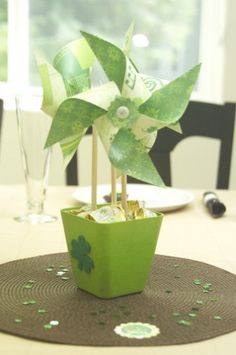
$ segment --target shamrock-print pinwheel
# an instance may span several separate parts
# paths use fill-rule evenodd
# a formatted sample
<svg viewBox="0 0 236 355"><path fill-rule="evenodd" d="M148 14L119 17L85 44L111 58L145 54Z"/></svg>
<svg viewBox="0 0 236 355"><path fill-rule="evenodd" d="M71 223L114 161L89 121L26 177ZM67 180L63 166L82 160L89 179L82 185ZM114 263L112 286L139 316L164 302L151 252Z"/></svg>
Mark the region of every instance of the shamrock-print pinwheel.
<svg viewBox="0 0 236 355"><path fill-rule="evenodd" d="M90 68L94 60L94 56L86 41L82 38L69 43L60 50L53 60L53 66L43 59L38 57L37 59L39 72L43 88L43 97L42 110L51 117L53 117L62 101L69 97L84 91L90 88ZM63 140L60 143L64 158L64 164L67 165L77 149L79 141L77 135Z"/></svg>
<svg viewBox="0 0 236 355"><path fill-rule="evenodd" d="M123 51L111 43L88 33L81 32L96 57L101 65L109 80L107 84L89 90L63 101L56 113L46 143L46 148L64 139L75 136L82 138L86 129L91 125L95 125L112 164L123 173L155 185L163 185L162 180L155 168L148 154L155 140L157 131L164 127L173 128L178 122L186 108L194 85L198 76L200 65L196 66L178 78L153 91L148 90L146 78L137 71L136 67L126 54L128 52Z"/></svg>

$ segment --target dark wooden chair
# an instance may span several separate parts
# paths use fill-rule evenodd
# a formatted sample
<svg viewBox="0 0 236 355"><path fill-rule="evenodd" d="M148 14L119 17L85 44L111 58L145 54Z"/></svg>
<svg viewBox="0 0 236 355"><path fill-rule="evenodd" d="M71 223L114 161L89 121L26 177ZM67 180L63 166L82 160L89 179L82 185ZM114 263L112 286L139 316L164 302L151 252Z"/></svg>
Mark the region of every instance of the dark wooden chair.
<svg viewBox="0 0 236 355"><path fill-rule="evenodd" d="M171 177L170 154L178 143L184 139L191 136L200 136L220 139L220 151L218 163L218 171L216 188L221 189L228 189L229 185L230 170L231 162L234 129L235 113L236 104L226 103L225 105L213 104L201 102L195 102L191 101L188 106L181 120L182 134L176 132L169 129L164 129L160 130L156 141L150 152L150 155L154 163L167 186L171 186ZM130 182L135 182L134 179L129 179Z"/></svg>
<svg viewBox="0 0 236 355"><path fill-rule="evenodd" d="M77 151L68 165L66 169L66 184L69 185L77 185L79 184L78 169L78 164ZM92 130L93 129L89 128L86 133L86 135L88 134L92 134Z"/></svg>

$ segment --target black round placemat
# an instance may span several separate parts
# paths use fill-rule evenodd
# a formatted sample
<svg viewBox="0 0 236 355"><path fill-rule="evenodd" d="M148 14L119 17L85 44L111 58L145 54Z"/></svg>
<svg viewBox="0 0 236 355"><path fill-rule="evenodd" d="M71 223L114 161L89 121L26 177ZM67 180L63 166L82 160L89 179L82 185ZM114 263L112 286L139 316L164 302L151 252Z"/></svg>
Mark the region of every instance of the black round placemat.
<svg viewBox="0 0 236 355"><path fill-rule="evenodd" d="M0 265L0 330L24 337L57 343L100 346L146 346L180 344L195 342L214 337L236 330L236 276L226 271L207 264L186 259L158 255L155 257L151 274L144 291L139 294L125 296L110 300L100 299L76 288L69 267L69 261L66 253L60 253L19 260ZM155 325L160 329L160 334L148 339L131 339L117 335L114 330L120 323L139 322Z"/></svg>

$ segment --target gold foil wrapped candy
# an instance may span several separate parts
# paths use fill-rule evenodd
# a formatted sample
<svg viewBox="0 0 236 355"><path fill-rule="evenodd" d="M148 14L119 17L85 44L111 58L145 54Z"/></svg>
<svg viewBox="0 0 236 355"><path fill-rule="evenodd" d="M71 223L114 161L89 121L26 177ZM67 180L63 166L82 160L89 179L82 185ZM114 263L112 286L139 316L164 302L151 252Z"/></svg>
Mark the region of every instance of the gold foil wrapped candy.
<svg viewBox="0 0 236 355"><path fill-rule="evenodd" d="M87 218L95 221L101 223L112 223L121 221L125 221L126 219L123 209L118 206L117 206L105 205L107 206L100 207L100 208L89 213Z"/></svg>
<svg viewBox="0 0 236 355"><path fill-rule="evenodd" d="M73 214L75 214L83 218L89 219L99 223L111 223L124 221L138 219L153 217L156 215L153 211L144 208L144 203L139 201L132 200L127 202L127 216L120 202L115 205L105 205L91 212L90 206L87 205L82 207L77 210L73 210Z"/></svg>

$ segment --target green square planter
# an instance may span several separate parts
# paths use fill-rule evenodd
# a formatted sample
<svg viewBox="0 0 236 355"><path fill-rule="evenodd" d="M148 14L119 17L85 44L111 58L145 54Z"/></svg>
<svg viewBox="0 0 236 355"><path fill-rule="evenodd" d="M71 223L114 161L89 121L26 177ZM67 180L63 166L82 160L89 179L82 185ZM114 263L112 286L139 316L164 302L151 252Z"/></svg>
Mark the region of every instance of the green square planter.
<svg viewBox="0 0 236 355"><path fill-rule="evenodd" d="M144 289L151 267L158 237L162 221L163 215L157 212L155 217L112 223L98 223L91 220L87 220L72 213L73 208L68 208L61 211L64 229L74 277L78 287L101 298L113 298L119 296L140 292Z"/></svg>

